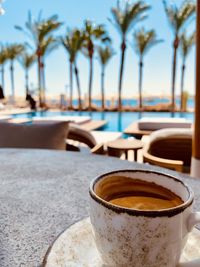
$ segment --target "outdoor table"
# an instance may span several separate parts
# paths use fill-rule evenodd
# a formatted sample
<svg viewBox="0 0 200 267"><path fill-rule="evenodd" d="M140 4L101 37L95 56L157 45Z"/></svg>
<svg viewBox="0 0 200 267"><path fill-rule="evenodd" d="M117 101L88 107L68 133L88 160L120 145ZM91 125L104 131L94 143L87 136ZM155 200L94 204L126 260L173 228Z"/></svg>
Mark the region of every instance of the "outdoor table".
<svg viewBox="0 0 200 267"><path fill-rule="evenodd" d="M46 150L0 149L0 160L1 164L0 171L0 266L3 267L39 267L48 248L58 234L74 223L88 216L88 189L90 181L96 176L109 171L123 169L139 169L164 170L146 165L120 160L115 158L75 152L55 151ZM196 179L176 173L178 177L186 181L192 188L195 192L196 203L194 208L200 207L200 180ZM167 173L173 174L176 172L166 170Z"/></svg>
<svg viewBox="0 0 200 267"><path fill-rule="evenodd" d="M133 150L134 154L134 159L137 163L137 154L138 150L143 148L143 144L140 140L132 139L134 140L120 138L113 141L109 142L106 144L108 151L108 155L113 156L120 157L122 153L125 153L125 158L128 159L128 152L129 150Z"/></svg>

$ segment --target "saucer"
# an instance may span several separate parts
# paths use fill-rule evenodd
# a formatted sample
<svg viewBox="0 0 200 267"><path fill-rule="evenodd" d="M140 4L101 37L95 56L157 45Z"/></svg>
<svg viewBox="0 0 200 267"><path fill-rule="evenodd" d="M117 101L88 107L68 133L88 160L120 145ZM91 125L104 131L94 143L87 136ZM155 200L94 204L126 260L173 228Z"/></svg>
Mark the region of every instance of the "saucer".
<svg viewBox="0 0 200 267"><path fill-rule="evenodd" d="M86 218L87 219L82 220L68 228L68 229L59 235L47 252L42 266L45 267L106 267L102 263L95 245L92 234L92 229L90 219ZM188 239L187 244L182 254L181 262L186 262L200 257L200 246L199 248L200 240L200 231L194 228L190 234Z"/></svg>

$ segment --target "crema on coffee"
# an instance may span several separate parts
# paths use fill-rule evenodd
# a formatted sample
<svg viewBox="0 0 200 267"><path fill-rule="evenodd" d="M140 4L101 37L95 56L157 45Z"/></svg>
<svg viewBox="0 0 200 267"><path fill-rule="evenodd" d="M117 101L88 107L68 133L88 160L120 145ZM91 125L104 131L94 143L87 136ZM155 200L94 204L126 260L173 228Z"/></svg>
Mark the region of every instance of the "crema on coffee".
<svg viewBox="0 0 200 267"><path fill-rule="evenodd" d="M154 183L144 181L137 179L133 179L126 177L121 177L117 176L115 177L111 177L107 178L97 185L95 192L102 198L108 202L118 206L132 209L141 210L160 210L172 208L180 205L184 202L180 197L168 189Z"/></svg>

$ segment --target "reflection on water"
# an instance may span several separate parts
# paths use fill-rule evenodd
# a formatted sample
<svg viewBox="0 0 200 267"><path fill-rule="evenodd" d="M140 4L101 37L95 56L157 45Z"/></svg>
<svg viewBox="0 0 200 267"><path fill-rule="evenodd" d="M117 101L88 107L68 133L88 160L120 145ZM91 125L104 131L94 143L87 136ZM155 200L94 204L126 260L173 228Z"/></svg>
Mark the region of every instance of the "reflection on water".
<svg viewBox="0 0 200 267"><path fill-rule="evenodd" d="M122 112L118 112L118 131L121 132L123 131L122 126Z"/></svg>
<svg viewBox="0 0 200 267"><path fill-rule="evenodd" d="M142 117L142 112L140 112L142 111L138 112L138 119L141 119Z"/></svg>
<svg viewBox="0 0 200 267"><path fill-rule="evenodd" d="M105 112L101 112L101 120L105 120Z"/></svg>

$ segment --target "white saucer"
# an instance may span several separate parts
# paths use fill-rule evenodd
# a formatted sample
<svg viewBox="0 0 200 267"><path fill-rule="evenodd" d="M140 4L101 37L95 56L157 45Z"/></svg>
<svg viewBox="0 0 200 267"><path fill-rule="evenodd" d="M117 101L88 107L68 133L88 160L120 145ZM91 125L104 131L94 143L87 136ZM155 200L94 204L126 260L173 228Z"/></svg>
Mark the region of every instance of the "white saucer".
<svg viewBox="0 0 200 267"><path fill-rule="evenodd" d="M89 218L87 218L71 226L58 237L53 244L48 250L44 260L43 267L105 267L102 263L98 254L93 238L92 234L92 230ZM200 231L194 229L190 235L186 246L182 255L181 262L193 260L200 257Z"/></svg>

